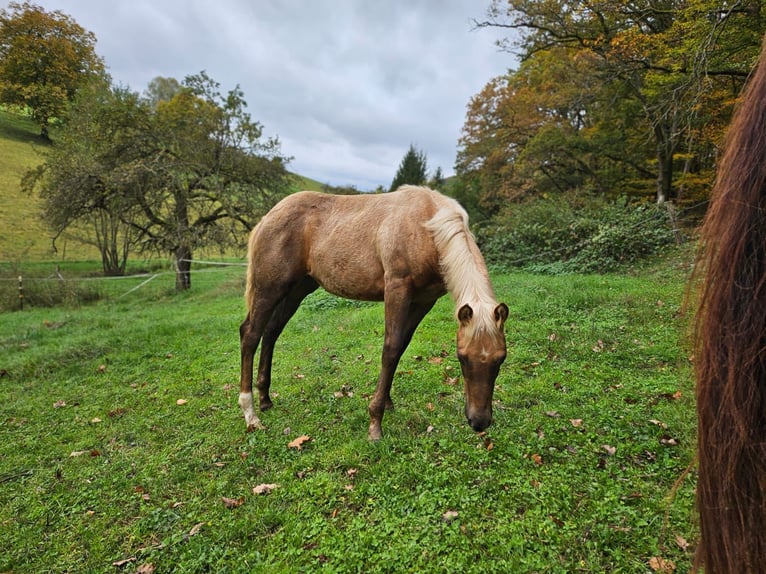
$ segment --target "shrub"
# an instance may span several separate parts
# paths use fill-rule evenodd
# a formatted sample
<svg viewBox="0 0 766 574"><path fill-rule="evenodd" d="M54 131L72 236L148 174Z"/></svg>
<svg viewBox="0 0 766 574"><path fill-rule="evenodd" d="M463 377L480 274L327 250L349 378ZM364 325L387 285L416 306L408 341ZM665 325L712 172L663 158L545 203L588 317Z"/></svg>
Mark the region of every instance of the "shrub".
<svg viewBox="0 0 766 574"><path fill-rule="evenodd" d="M670 225L667 210L653 204L632 204L623 199L612 202L593 200L583 202L564 197L535 200L525 204L510 206L487 225L477 231L477 238L489 265L500 269L521 268L532 271L553 274L608 272L656 253L675 239Z"/></svg>

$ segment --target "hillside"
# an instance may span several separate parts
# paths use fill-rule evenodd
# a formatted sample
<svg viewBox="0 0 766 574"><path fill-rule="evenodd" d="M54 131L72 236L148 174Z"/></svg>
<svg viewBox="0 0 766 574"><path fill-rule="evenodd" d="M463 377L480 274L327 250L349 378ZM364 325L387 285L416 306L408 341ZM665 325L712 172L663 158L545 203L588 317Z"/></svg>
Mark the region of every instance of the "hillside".
<svg viewBox="0 0 766 574"><path fill-rule="evenodd" d="M52 252L49 233L40 222L38 216L39 201L20 190L20 183L23 173L40 162L45 150L46 144L38 137L38 128L30 119L13 114L0 109L0 207L0 261L17 261L51 259L56 257Z"/></svg>
<svg viewBox="0 0 766 574"><path fill-rule="evenodd" d="M71 240L61 239L57 242L58 252L53 252L49 232L38 218L39 202L37 198L21 191L20 182L24 172L42 161L48 144L39 138L37 126L31 119L0 109L0 261L13 263L33 261L65 260L74 261L100 259L97 251L92 247ZM295 189L322 190L322 183L297 175Z"/></svg>

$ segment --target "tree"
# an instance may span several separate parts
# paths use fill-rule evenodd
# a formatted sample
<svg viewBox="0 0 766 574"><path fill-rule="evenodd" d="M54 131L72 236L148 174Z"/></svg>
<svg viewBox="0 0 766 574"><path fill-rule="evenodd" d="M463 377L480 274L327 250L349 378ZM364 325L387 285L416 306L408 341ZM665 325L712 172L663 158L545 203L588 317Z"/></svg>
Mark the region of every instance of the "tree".
<svg viewBox="0 0 766 574"><path fill-rule="evenodd" d="M60 229L85 221L94 214L106 211L128 227L131 244L140 250L171 254L176 267L176 289L183 290L191 286L190 268L194 250L206 246L226 247L240 244L259 217L289 191L290 177L277 139L262 140L262 126L248 115L241 90L236 88L222 95L218 84L203 72L185 79L179 92L169 100L156 102L125 90L110 87L105 92L96 90L76 102L64 125L61 149L52 154L41 168L28 174L26 188L39 186L49 220Z"/></svg>
<svg viewBox="0 0 766 574"><path fill-rule="evenodd" d="M182 91L182 85L176 78L156 77L150 81L144 95L152 107L156 109L160 102L168 102Z"/></svg>
<svg viewBox="0 0 766 574"><path fill-rule="evenodd" d="M118 151L138 128L141 109L138 96L125 89L111 88L103 82L95 82L80 89L69 112L65 117L56 144L49 149L45 162L25 174L22 186L29 190L39 186L43 207L43 219L52 230L54 250L57 238L65 233L81 242L95 246L101 255L103 271L107 275L124 275L129 252L136 246L138 236L130 225L128 212L136 208L130 204L119 170L121 158Z"/></svg>
<svg viewBox="0 0 766 574"><path fill-rule="evenodd" d="M390 187L388 191L393 191L402 185L408 184L415 185L422 185L426 183L427 179L427 160L426 156L423 152L418 150L411 144L407 152L400 163L399 167Z"/></svg>
<svg viewBox="0 0 766 574"><path fill-rule="evenodd" d="M96 37L91 33L85 30L69 16L60 11L46 12L40 7L29 2L20 3L10 2L8 9L0 9L0 103L21 107L30 110L33 118L40 126L41 136L48 139L48 129L51 119L62 116L68 102L72 100L78 88L90 81L92 77L104 74L104 63L95 52Z"/></svg>
<svg viewBox="0 0 766 574"><path fill-rule="evenodd" d="M435 171L429 180L428 185L433 189L440 190L444 186L445 180L441 167L438 165Z"/></svg>
<svg viewBox="0 0 766 574"><path fill-rule="evenodd" d="M636 142L642 137L653 144L652 155L645 159L644 166L651 166L655 174L657 202L678 198L676 160L684 153L684 172L692 166L694 151L705 120L715 117L725 121L730 115L734 98L730 95L713 103L710 97L725 95L720 89L721 79L738 92L757 56L764 27L761 2L748 1L723 4L715 0L663 1L644 0L628 3L606 0L601 2L558 0L539 2L531 0L492 0L487 19L476 25L499 27L522 32L517 45L524 61L539 53L559 48L587 56L593 63L589 76L597 80L619 99L613 100L612 107L633 112L626 124ZM710 104L712 110L722 110L706 116L700 106L702 102Z"/></svg>

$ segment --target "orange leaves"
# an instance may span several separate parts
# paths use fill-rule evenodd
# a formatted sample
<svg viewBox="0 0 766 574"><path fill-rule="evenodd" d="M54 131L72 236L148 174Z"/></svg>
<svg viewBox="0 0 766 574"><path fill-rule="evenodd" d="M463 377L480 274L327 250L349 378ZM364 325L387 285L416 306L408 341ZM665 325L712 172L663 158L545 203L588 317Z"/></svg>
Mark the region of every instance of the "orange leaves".
<svg viewBox="0 0 766 574"><path fill-rule="evenodd" d="M269 484L260 484L253 488L253 494L258 495L263 495L267 494L276 489L279 488L279 484L271 483Z"/></svg>
<svg viewBox="0 0 766 574"><path fill-rule="evenodd" d="M662 574L670 574L676 570L676 567L673 561L659 557L652 557L648 563L650 568L655 572Z"/></svg>
<svg viewBox="0 0 766 574"><path fill-rule="evenodd" d="M312 439L307 435L301 435L288 443L288 448L299 450L302 450L303 446Z"/></svg>

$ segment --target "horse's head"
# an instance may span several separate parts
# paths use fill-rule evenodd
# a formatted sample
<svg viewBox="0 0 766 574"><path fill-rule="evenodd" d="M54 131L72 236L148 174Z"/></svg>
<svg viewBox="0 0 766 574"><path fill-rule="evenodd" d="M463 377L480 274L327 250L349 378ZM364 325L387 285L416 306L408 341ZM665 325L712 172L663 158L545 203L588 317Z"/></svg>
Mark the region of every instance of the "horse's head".
<svg viewBox="0 0 766 574"><path fill-rule="evenodd" d="M492 405L494 386L500 367L506 356L506 343L504 331L504 324L510 311L503 302L492 309L478 314L469 304L463 305L458 312L459 329L457 335L457 353L464 381L465 413L470 426L477 432L485 430L492 423Z"/></svg>

